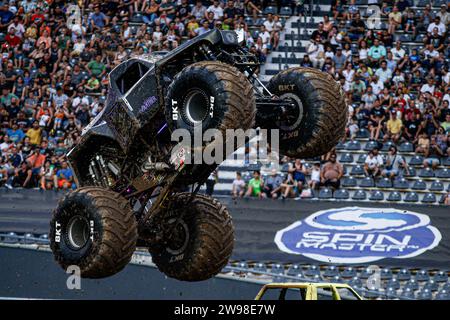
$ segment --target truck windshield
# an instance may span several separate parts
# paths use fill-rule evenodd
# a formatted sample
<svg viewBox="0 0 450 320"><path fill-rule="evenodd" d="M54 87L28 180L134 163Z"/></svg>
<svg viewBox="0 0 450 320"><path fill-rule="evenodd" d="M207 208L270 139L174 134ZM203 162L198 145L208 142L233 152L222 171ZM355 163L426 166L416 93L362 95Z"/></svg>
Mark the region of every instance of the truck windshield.
<svg viewBox="0 0 450 320"><path fill-rule="evenodd" d="M129 67L128 68L116 81L117 86L122 94L124 94L134 86L142 77L149 69L147 66L141 63L137 62L135 62Z"/></svg>

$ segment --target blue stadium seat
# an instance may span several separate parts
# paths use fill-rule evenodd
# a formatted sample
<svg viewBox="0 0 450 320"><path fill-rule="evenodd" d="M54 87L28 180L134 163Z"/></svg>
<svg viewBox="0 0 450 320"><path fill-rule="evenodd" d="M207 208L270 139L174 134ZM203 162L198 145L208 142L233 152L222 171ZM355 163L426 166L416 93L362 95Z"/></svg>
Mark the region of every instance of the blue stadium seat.
<svg viewBox="0 0 450 320"><path fill-rule="evenodd" d="M41 234L38 238L40 239L36 242L39 243L44 244L48 244L49 242L48 234Z"/></svg>
<svg viewBox="0 0 450 320"><path fill-rule="evenodd" d="M439 287L438 283L436 282L432 279L431 279L423 286L424 290L425 288L430 290L431 291L438 291Z"/></svg>
<svg viewBox="0 0 450 320"><path fill-rule="evenodd" d="M303 277L303 273L300 265L296 264L293 264L288 268L287 275L297 277Z"/></svg>
<svg viewBox="0 0 450 320"><path fill-rule="evenodd" d="M431 278L430 277L427 270L423 269L421 269L416 273L415 278L418 281L427 281Z"/></svg>
<svg viewBox="0 0 450 320"><path fill-rule="evenodd" d="M364 149L365 151L369 151L379 147L379 145L377 141L375 141L371 140L373 141L368 141L365 146Z"/></svg>
<svg viewBox="0 0 450 320"><path fill-rule="evenodd" d="M345 144L340 141L336 144L336 147L335 145L336 150L341 150L345 149Z"/></svg>
<svg viewBox="0 0 450 320"><path fill-rule="evenodd" d="M410 289L412 288L406 287L408 288L404 288L401 293L401 297L409 299L413 299L417 298L415 296L414 290Z"/></svg>
<svg viewBox="0 0 450 320"><path fill-rule="evenodd" d="M384 196L383 192L378 190L373 190L375 191L372 191L370 195L369 200L376 201L380 201L384 200Z"/></svg>
<svg viewBox="0 0 450 320"><path fill-rule="evenodd" d="M395 288L391 287L387 287L385 291L385 296L389 299L393 299L397 297L397 293Z"/></svg>
<svg viewBox="0 0 450 320"><path fill-rule="evenodd" d="M244 21L247 25L252 26L253 24L253 19L250 17L246 17L244 20Z"/></svg>
<svg viewBox="0 0 450 320"><path fill-rule="evenodd" d="M409 162L409 165L422 165L424 160L424 158L423 157L419 155L416 155L412 157Z"/></svg>
<svg viewBox="0 0 450 320"><path fill-rule="evenodd" d="M396 191L392 192L390 192L387 199L389 201L401 201L402 199L402 197L400 193Z"/></svg>
<svg viewBox="0 0 450 320"><path fill-rule="evenodd" d="M411 278L404 286L404 288L409 288L414 291L419 289L419 285L417 281L415 279Z"/></svg>
<svg viewBox="0 0 450 320"><path fill-rule="evenodd" d="M367 279L372 275L375 273L375 269L374 268L370 268L368 267L364 269L363 269L360 275L360 278L363 279Z"/></svg>
<svg viewBox="0 0 450 320"><path fill-rule="evenodd" d="M266 15L270 13L273 14L277 14L277 10L276 7L270 6L269 6L265 8L264 13Z"/></svg>
<svg viewBox="0 0 450 320"><path fill-rule="evenodd" d="M364 175L364 170L362 166L360 165L357 165L353 166L350 174L353 175Z"/></svg>
<svg viewBox="0 0 450 320"><path fill-rule="evenodd" d="M353 194L352 199L355 200L366 200L367 196L366 192L363 190L358 190Z"/></svg>
<svg viewBox="0 0 450 320"><path fill-rule="evenodd" d="M437 201L436 197L434 193L427 193L423 196L422 201L424 203L435 203Z"/></svg>
<svg viewBox="0 0 450 320"><path fill-rule="evenodd" d="M420 170L418 176L421 177L425 177L427 178L434 177L434 173L432 169L430 168L424 168Z"/></svg>
<svg viewBox="0 0 450 320"><path fill-rule="evenodd" d="M437 178L442 178L449 179L450 177L450 169L448 168L442 168L444 169L440 169L436 170L435 174Z"/></svg>
<svg viewBox="0 0 450 320"><path fill-rule="evenodd" d="M292 15L292 11L290 7L282 7L280 10L279 14L285 16L290 16Z"/></svg>
<svg viewBox="0 0 450 320"><path fill-rule="evenodd" d="M335 276L338 275L338 271L336 267L337 266L331 265L329 267L328 265L323 273L323 276L326 277L330 278Z"/></svg>
<svg viewBox="0 0 450 320"><path fill-rule="evenodd" d="M404 201L407 202L418 202L419 200L418 194L414 192L407 192L405 198L404 196Z"/></svg>
<svg viewBox="0 0 450 320"><path fill-rule="evenodd" d="M445 157L447 158L443 158L442 161L442 165L446 166L450 166L450 157Z"/></svg>
<svg viewBox="0 0 450 320"><path fill-rule="evenodd" d="M392 183L391 179L387 178L381 178L377 181L376 186L379 188L392 188Z"/></svg>
<svg viewBox="0 0 450 320"><path fill-rule="evenodd" d="M346 282L338 275L340 274L337 274L331 278L330 281L330 282L335 283L342 283Z"/></svg>
<svg viewBox="0 0 450 320"><path fill-rule="evenodd" d="M248 263L245 261L241 261L237 263L236 267L238 268L245 269L249 269Z"/></svg>
<svg viewBox="0 0 450 320"><path fill-rule="evenodd" d="M350 195L348 191L344 189L337 189L334 193L334 198L337 199L341 200L345 200L350 198Z"/></svg>
<svg viewBox="0 0 450 320"><path fill-rule="evenodd" d="M346 278L352 278L356 276L357 274L356 269L350 266L349 267L345 267L345 268L341 273L341 277Z"/></svg>
<svg viewBox="0 0 450 320"><path fill-rule="evenodd" d="M407 173L406 170L403 170L403 175L407 177L412 177L416 176L417 172L416 174L416 169L414 167L410 167L409 166L408 171Z"/></svg>
<svg viewBox="0 0 450 320"><path fill-rule="evenodd" d="M343 153L340 159L340 162L343 163L351 163L355 160L353 160L353 155L349 153L345 153L344 155Z"/></svg>
<svg viewBox="0 0 450 320"><path fill-rule="evenodd" d="M363 128L359 130L356 135L358 139L359 138L369 138L370 134L370 132L365 128Z"/></svg>
<svg viewBox="0 0 450 320"><path fill-rule="evenodd" d="M384 143L381 149L381 151L383 151L387 152L391 146L395 146L395 143L391 141L388 141Z"/></svg>
<svg viewBox="0 0 450 320"><path fill-rule="evenodd" d="M14 244L19 242L18 237L17 239L17 234L14 232L8 232L6 236L4 236L2 241L3 243Z"/></svg>
<svg viewBox="0 0 450 320"><path fill-rule="evenodd" d="M411 274L409 270L404 268L400 270L397 275L397 279L400 281L407 281L411 279Z"/></svg>
<svg viewBox="0 0 450 320"><path fill-rule="evenodd" d="M361 145L359 141L355 140L351 141L350 141L345 144L346 149L349 150L353 151L357 151L361 149Z"/></svg>
<svg viewBox="0 0 450 320"><path fill-rule="evenodd" d="M450 300L450 295L448 291L444 289L440 290L437 294L436 293L435 300Z"/></svg>
<svg viewBox="0 0 450 320"><path fill-rule="evenodd" d="M32 239L36 237L31 233L26 233L20 241L20 243L27 244L34 244L35 242L36 241Z"/></svg>
<svg viewBox="0 0 450 320"><path fill-rule="evenodd" d="M443 191L444 189L444 185L441 181L437 180L435 181L433 181L429 189L431 191Z"/></svg>
<svg viewBox="0 0 450 320"><path fill-rule="evenodd" d="M331 189L329 188L322 188L321 190L320 188L319 194L319 198L322 199L329 199L333 197L333 193Z"/></svg>
<svg viewBox="0 0 450 320"><path fill-rule="evenodd" d="M285 269L284 265L277 263L273 264L272 263L270 270L271 273L279 273L284 274L285 270Z"/></svg>
<svg viewBox="0 0 450 320"><path fill-rule="evenodd" d="M357 185L357 181L354 177L350 176L346 176L348 177L344 177L342 181L342 186L345 187L355 187Z"/></svg>
<svg viewBox="0 0 450 320"><path fill-rule="evenodd" d="M267 272L267 265L265 263L259 262L260 263L256 263L252 269L253 270L256 272Z"/></svg>
<svg viewBox="0 0 450 320"><path fill-rule="evenodd" d="M425 182L422 180L416 180L412 186L412 189L415 190L426 190L427 187Z"/></svg>
<svg viewBox="0 0 450 320"><path fill-rule="evenodd" d="M314 277L315 275L319 275L320 277L320 271L318 266L316 265L309 265L304 272L304 275L308 277Z"/></svg>
<svg viewBox="0 0 450 320"><path fill-rule="evenodd" d="M438 271L433 277L433 279L434 281L439 283L442 282L447 282L448 280L448 276L447 272L443 271Z"/></svg>
<svg viewBox="0 0 450 320"><path fill-rule="evenodd" d="M393 187L396 189L408 189L409 187L409 181L402 177L400 178L395 179L393 183Z"/></svg>
<svg viewBox="0 0 450 320"><path fill-rule="evenodd" d="M398 150L401 152L414 152L414 148L413 144L409 142L405 142L400 145Z"/></svg>
<svg viewBox="0 0 450 320"><path fill-rule="evenodd" d="M419 292L417 296L418 299L421 300L432 300L432 294L431 290L425 288Z"/></svg>
<svg viewBox="0 0 450 320"><path fill-rule="evenodd" d="M365 160L367 156L366 154L360 154L358 157L357 161L355 161L359 164L364 164Z"/></svg>
<svg viewBox="0 0 450 320"><path fill-rule="evenodd" d="M142 15L138 13L137 13L131 18L131 22L137 23L141 23L143 22L142 17Z"/></svg>
<svg viewBox="0 0 450 320"><path fill-rule="evenodd" d="M374 187L375 185L373 179L370 177L364 177L361 181L359 185L360 187L367 188Z"/></svg>
<svg viewBox="0 0 450 320"><path fill-rule="evenodd" d="M392 271L391 269L387 268L383 268L380 273L381 279L382 280L392 280L390 279L397 281L397 279L393 278Z"/></svg>
<svg viewBox="0 0 450 320"><path fill-rule="evenodd" d="M390 287L395 289L396 290L400 289L400 285L399 281L395 278L393 278L388 281L387 280L386 288Z"/></svg>
<svg viewBox="0 0 450 320"><path fill-rule="evenodd" d="M355 276L349 281L348 280L348 284L353 288L362 288L363 284L363 283L359 277Z"/></svg>

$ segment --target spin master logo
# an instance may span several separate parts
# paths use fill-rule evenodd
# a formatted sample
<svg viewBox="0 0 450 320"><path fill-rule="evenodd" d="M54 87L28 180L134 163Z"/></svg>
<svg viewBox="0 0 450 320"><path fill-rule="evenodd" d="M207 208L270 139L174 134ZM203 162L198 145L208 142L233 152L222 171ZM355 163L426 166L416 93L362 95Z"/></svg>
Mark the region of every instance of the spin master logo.
<svg viewBox="0 0 450 320"><path fill-rule="evenodd" d="M280 250L292 254L299 254L318 261L333 263L362 263L375 261L385 258L407 258L417 256L437 246L442 237L438 229L430 225L430 218L426 215L409 211L385 208L346 207L342 208L319 211L309 216L304 220L295 222L286 228L277 232L275 242Z"/></svg>

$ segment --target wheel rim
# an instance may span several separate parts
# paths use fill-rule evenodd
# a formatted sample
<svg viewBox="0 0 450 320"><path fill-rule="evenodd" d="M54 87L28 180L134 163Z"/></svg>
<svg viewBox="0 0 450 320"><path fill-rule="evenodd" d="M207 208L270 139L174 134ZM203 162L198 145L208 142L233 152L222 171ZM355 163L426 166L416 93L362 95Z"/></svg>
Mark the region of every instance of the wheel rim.
<svg viewBox="0 0 450 320"><path fill-rule="evenodd" d="M198 125L204 120L205 120L208 114L210 106L208 97L203 90L195 88L189 91L184 100L184 113L187 121L194 125Z"/></svg>
<svg viewBox="0 0 450 320"><path fill-rule="evenodd" d="M71 218L68 224L67 229L67 234L68 242L71 248L77 250L81 249L87 244L89 240L90 228L88 220L82 216L78 215Z"/></svg>
<svg viewBox="0 0 450 320"><path fill-rule="evenodd" d="M168 245L166 249L168 253L174 255L178 255L184 252L189 242L189 230L187 224L182 220L180 220L175 227L172 234ZM177 220L173 219L170 222L171 224Z"/></svg>
<svg viewBox="0 0 450 320"><path fill-rule="evenodd" d="M292 100L295 104L295 109L290 110L286 113L286 117L278 121L277 125L281 129L285 131L290 131L296 129L302 120L304 115L304 111L303 104L300 98L296 95L292 93L286 93L282 95L281 94L280 99L288 99Z"/></svg>

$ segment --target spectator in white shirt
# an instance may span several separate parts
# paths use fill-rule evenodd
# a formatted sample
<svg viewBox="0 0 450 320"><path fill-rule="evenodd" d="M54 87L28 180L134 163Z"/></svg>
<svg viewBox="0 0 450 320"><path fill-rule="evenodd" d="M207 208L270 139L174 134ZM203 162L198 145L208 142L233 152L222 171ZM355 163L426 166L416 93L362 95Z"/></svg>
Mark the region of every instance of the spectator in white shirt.
<svg viewBox="0 0 450 320"><path fill-rule="evenodd" d="M420 90L421 93L431 92L429 93L434 94L435 89L434 80L432 77L428 77L427 79L427 83L423 85L422 86Z"/></svg>
<svg viewBox="0 0 450 320"><path fill-rule="evenodd" d="M446 31L446 27L444 23L442 23L440 17L438 16L436 16L433 22L428 26L427 30L428 34L431 34L434 28L437 27L439 36L441 36L445 35Z"/></svg>
<svg viewBox="0 0 450 320"><path fill-rule="evenodd" d="M378 154L378 150L379 149L375 148L373 150L369 151L368 155L365 160L364 167L365 174L368 176L375 177L381 173L381 169L383 165L384 162L382 157Z"/></svg>
<svg viewBox="0 0 450 320"><path fill-rule="evenodd" d="M205 18L208 18L207 14L210 12L214 13L214 19L217 20L222 18L223 16L223 9L220 5L219 1L218 0L214 0L212 5L208 7L205 14Z"/></svg>
<svg viewBox="0 0 450 320"><path fill-rule="evenodd" d="M393 59L396 61L398 61L404 57L406 53L404 49L401 47L401 43L398 39L396 42L396 46L395 47L391 49L391 51L393 55Z"/></svg>

